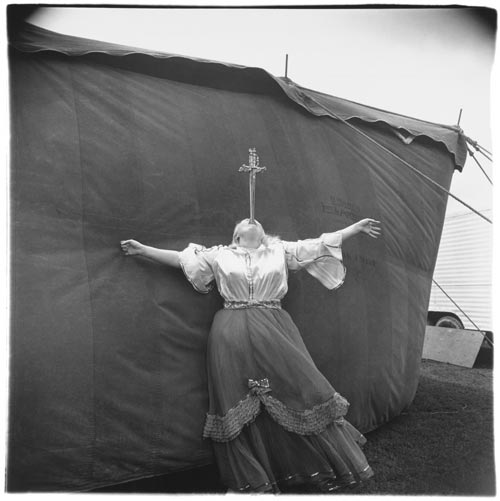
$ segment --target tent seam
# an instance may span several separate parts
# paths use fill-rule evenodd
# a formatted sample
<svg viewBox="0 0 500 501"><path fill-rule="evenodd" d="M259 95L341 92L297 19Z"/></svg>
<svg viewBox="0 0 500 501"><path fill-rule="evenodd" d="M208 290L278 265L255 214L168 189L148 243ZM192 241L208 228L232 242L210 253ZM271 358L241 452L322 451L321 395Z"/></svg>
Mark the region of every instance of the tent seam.
<svg viewBox="0 0 500 501"><path fill-rule="evenodd" d="M77 103L75 93L74 77L71 64L69 69L71 84L71 91L75 113L75 120L78 137L78 154L80 170L81 194L81 229L83 253L87 278L87 285L89 297L89 305L91 320L90 319L92 347L92 430L93 428L92 446L90 449L91 464L90 475L94 479L95 457L95 451L97 439L96 426L96 407L95 384L96 375L95 374L95 337L93 307L89 276L90 276L87 255L85 249L85 242L84 219L85 212L84 191L84 175L82 166L81 137L80 124L77 111Z"/></svg>

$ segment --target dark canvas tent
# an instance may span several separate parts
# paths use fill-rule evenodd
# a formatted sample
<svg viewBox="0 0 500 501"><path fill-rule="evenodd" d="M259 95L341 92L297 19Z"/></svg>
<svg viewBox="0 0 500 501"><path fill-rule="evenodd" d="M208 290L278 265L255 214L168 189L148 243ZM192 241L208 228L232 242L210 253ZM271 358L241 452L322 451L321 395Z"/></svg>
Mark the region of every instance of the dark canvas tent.
<svg viewBox="0 0 500 501"><path fill-rule="evenodd" d="M384 237L376 241L360 238L345 243L346 282L338 291L330 292L305 273L290 276L290 291L284 305L294 318L319 369L351 403L348 420L365 432L397 416L412 400L416 390L430 288L446 206L446 195L344 123L344 119L448 189L454 169L462 169L466 152L464 138L457 128L421 121L308 90L258 69L192 59L64 36L28 25L10 42L11 144L12 301L8 479L9 491L84 490L211 462L210 444L200 438L207 404L204 354L211 318L222 302L216 292L204 296L195 292L180 271L121 256L118 242L126 237L164 248L183 249L190 241L207 245L229 242L235 221L247 216L247 177L237 171L247 160L247 148L255 146L267 171L258 179L257 216L267 230L289 240L311 237L347 226L363 216L383 221Z"/></svg>

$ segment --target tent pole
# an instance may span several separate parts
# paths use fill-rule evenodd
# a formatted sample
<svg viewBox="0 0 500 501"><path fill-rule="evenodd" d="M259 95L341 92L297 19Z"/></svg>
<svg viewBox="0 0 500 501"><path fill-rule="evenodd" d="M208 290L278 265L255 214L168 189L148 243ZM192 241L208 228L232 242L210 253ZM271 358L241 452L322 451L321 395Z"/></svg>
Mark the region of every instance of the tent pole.
<svg viewBox="0 0 500 501"><path fill-rule="evenodd" d="M285 65L285 78L287 78L288 68L288 54L286 54Z"/></svg>
<svg viewBox="0 0 500 501"><path fill-rule="evenodd" d="M458 127L460 124L461 117L463 109L461 107L460 109L458 118L457 125Z"/></svg>

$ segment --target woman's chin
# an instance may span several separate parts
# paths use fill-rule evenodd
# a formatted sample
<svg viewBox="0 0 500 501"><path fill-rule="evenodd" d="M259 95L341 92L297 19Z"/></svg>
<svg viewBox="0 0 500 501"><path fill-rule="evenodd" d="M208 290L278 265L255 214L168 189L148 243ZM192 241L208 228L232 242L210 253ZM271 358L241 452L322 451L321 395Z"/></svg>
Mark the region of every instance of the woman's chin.
<svg viewBox="0 0 500 501"><path fill-rule="evenodd" d="M240 242L240 247L242 247L250 249L255 249L259 247L260 246L260 242Z"/></svg>

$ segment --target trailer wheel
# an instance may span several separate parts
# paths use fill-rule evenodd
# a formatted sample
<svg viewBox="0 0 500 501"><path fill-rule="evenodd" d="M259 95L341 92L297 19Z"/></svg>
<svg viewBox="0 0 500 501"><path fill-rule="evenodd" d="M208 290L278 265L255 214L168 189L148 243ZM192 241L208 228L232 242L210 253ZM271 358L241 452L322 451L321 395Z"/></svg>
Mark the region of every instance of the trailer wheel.
<svg viewBox="0 0 500 501"><path fill-rule="evenodd" d="M453 316L448 315L444 315L437 320L435 324L436 327L442 327L458 329L464 329L464 326L460 319L457 318Z"/></svg>

